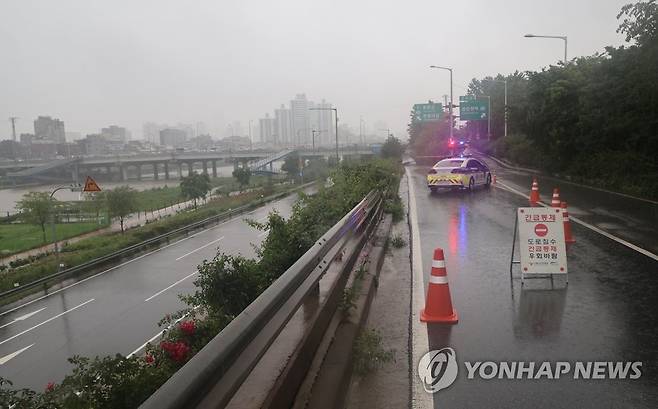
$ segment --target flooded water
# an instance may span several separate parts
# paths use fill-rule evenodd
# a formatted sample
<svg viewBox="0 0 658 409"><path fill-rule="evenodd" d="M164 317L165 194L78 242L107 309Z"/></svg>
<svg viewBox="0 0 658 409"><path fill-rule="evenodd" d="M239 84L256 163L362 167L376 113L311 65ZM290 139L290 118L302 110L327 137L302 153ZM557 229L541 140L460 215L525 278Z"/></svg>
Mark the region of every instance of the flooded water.
<svg viewBox="0 0 658 409"><path fill-rule="evenodd" d="M66 183L62 184L48 184L24 187L13 189L4 189L0 190L0 215L5 215L16 211L15 206L27 192L52 192L56 187L66 186ZM100 189L112 189L119 186L128 185L139 191L146 190L158 187L171 186L177 186L179 181L175 172L170 172L171 180L164 180L164 173L160 172L160 180L154 180L152 174L144 174L143 181L131 180L124 182L105 182L99 181ZM59 201L81 200L81 192L72 192L67 189L63 189L54 194ZM222 166L217 168L217 173L219 177L224 177L231 176L233 170L233 166Z"/></svg>

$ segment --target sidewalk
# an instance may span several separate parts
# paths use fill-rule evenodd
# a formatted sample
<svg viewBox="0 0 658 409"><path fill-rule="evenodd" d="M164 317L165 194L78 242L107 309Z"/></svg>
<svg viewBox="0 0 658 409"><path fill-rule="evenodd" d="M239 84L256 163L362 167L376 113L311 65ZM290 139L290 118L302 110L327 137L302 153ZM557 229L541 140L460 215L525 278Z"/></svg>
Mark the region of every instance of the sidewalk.
<svg viewBox="0 0 658 409"><path fill-rule="evenodd" d="M170 215L174 215L181 210L187 209L193 206L193 200L189 200L149 212L138 212L131 215L124 219L124 227L126 230L143 225ZM109 226L73 237L57 241L58 248L61 248L65 245L75 243L86 238L93 237L113 232L120 231L121 226L118 220L114 220ZM15 260L52 252L54 251L54 242L38 247L8 256L0 259L0 265L9 263ZM233 196L254 191L257 188L251 188L240 191L229 192L229 196ZM198 200L198 205L204 205L218 196L214 196L203 200Z"/></svg>
<svg viewBox="0 0 658 409"><path fill-rule="evenodd" d="M352 409L387 408L394 409L410 407L411 377L410 362L410 326L411 276L409 227L406 218L392 226L389 240L396 236L402 237L406 243L402 248L395 248L389 242L388 253L385 257L379 277L376 293L372 302L366 327L377 330L382 338L381 347L385 350L394 350L394 360L383 364L380 368L360 378L354 373L345 408ZM399 193L407 210L407 179L402 177Z"/></svg>

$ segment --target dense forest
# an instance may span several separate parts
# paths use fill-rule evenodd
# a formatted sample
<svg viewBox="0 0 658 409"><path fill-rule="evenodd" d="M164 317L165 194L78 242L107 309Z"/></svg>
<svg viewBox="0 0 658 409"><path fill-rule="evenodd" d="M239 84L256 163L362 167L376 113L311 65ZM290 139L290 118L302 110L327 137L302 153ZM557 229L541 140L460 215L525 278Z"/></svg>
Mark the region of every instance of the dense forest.
<svg viewBox="0 0 658 409"><path fill-rule="evenodd" d="M625 5L617 16L620 22L617 32L625 35L627 44L618 48L606 47L604 51L591 56L577 58L534 72L518 72L472 80L468 87L469 95L491 95L493 141L488 143L481 139L478 144L479 149L519 164L536 168L574 180L648 197L658 198L658 4L654 0ZM411 147L416 152L439 152L449 128L447 123L427 125L413 122L409 126ZM486 121L472 121L457 132L473 140L474 135L486 135ZM508 87L508 138L504 136L504 79Z"/></svg>

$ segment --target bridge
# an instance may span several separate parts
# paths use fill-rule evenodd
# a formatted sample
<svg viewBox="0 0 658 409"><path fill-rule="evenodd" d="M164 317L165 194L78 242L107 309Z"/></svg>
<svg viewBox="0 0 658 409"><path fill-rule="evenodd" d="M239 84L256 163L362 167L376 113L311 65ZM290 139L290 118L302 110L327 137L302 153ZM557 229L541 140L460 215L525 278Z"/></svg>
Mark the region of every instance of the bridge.
<svg viewBox="0 0 658 409"><path fill-rule="evenodd" d="M173 173L180 179L185 173L189 174L195 169L217 178L217 164L234 164L242 163L255 172L267 172L266 166L270 167L269 172L272 172L272 163L283 159L295 151L302 157L326 157L333 156L333 149L302 150L288 149L279 151L204 152L194 152L146 155L103 157L84 157L46 162L13 162L0 165L0 172L4 172L7 178L15 183L62 180L78 181L89 175L111 178L117 174L120 181L125 181L134 178L140 181L144 175L151 175L155 181L162 176L166 180L171 179ZM370 149L356 147L351 150L342 152L342 156L363 155L373 155Z"/></svg>

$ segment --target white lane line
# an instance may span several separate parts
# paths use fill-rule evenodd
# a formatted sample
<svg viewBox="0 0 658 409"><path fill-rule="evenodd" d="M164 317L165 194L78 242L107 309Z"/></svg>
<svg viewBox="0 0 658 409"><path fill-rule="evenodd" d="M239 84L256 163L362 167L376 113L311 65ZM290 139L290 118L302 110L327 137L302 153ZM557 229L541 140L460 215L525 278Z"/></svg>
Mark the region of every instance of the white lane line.
<svg viewBox="0 0 658 409"><path fill-rule="evenodd" d="M78 285L87 281L114 270L145 257L194 237L205 232L219 227L227 223L236 221L236 219L229 219L217 225L200 231L194 234L144 254L120 264L81 280L37 298L21 305L0 313L0 317L31 304L51 296L65 290Z"/></svg>
<svg viewBox="0 0 658 409"><path fill-rule="evenodd" d="M0 365L3 365L23 352L35 345L34 343L17 351L0 358Z"/></svg>
<svg viewBox="0 0 658 409"><path fill-rule="evenodd" d="M186 257L215 243L224 239L224 236L221 236L221 237L206 244L181 256L175 259L178 261L185 257Z"/></svg>
<svg viewBox="0 0 658 409"><path fill-rule="evenodd" d="M44 307L40 309L26 314L16 318L12 321L1 326L0 325L0 329L4 328L16 322L25 320L46 309L48 307Z"/></svg>
<svg viewBox="0 0 658 409"><path fill-rule="evenodd" d="M15 335L0 342L0 346L1 345L14 339L22 335L56 319L83 306L96 300L92 298L70 309L56 315L42 322Z"/></svg>
<svg viewBox="0 0 658 409"><path fill-rule="evenodd" d="M416 374L416 369L421 357L429 351L429 339L427 327L420 322L420 311L424 308L425 300L422 257L415 191L412 176L409 169L407 167L406 172L408 186L409 202L409 215L411 227L412 255L413 279L414 283L412 291L413 304L413 309L411 312L413 325L412 336L412 341L413 385L412 408L429 408L433 407L433 397L423 389Z"/></svg>
<svg viewBox="0 0 658 409"><path fill-rule="evenodd" d="M269 229L266 230L258 234L258 236L259 238L264 236L268 234L269 233Z"/></svg>
<svg viewBox="0 0 658 409"><path fill-rule="evenodd" d="M604 236L637 252L655 260L658 261L658 255L651 252L627 241L611 234L597 227L585 222L570 214L570 220L571 220L591 230ZM498 181L497 184L502 186L509 191L525 198L529 198L529 196L505 184ZM550 206L542 202L537 202L544 207L548 207Z"/></svg>
<svg viewBox="0 0 658 409"><path fill-rule="evenodd" d="M196 271L192 273L175 282L171 285L158 292L144 300L144 302L147 302L158 296L177 285L189 278L198 273L197 271Z"/></svg>
<svg viewBox="0 0 658 409"><path fill-rule="evenodd" d="M156 334L144 343L139 347L126 356L127 358L131 358L144 348L146 347L146 345L152 342L158 338L162 336L165 331L171 329L175 325L187 317L190 313L190 311L176 320L171 324L167 327ZM198 306L196 306L192 309L194 310L198 309Z"/></svg>

